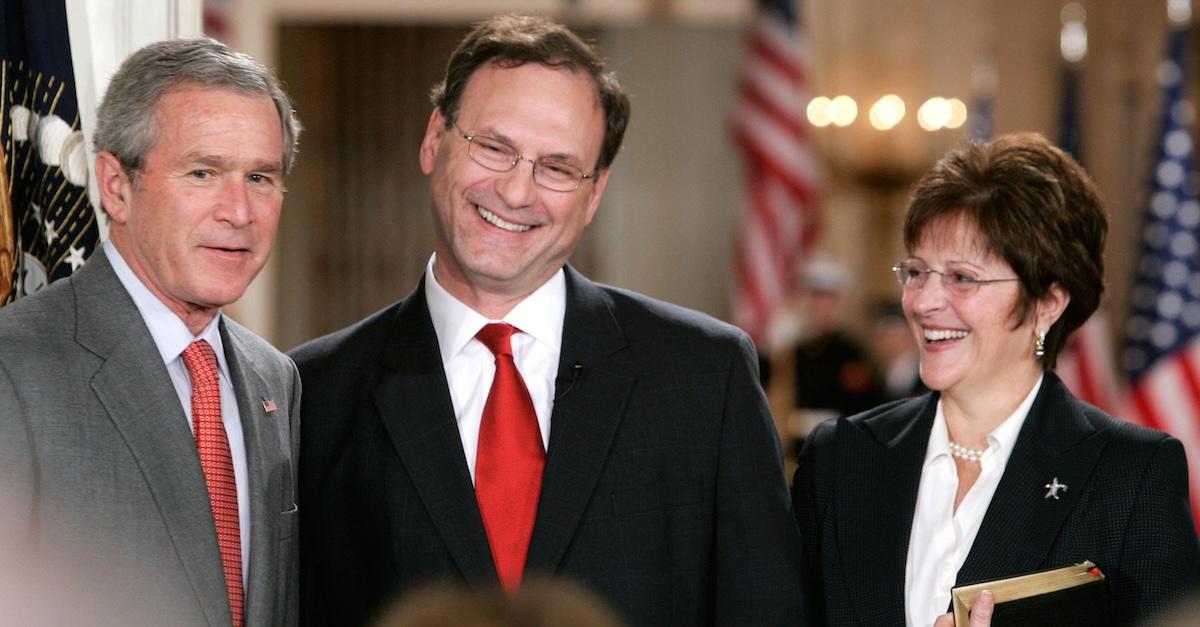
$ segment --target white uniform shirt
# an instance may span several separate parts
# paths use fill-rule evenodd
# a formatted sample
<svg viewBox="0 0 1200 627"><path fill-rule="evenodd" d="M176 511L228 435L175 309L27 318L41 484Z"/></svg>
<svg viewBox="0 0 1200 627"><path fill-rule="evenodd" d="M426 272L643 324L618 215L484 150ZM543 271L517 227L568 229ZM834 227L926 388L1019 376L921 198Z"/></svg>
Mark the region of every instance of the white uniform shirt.
<svg viewBox="0 0 1200 627"><path fill-rule="evenodd" d="M951 589L976 537L984 516L1001 478L1019 433L1042 382L1040 376L1021 404L987 438L988 446L981 460L982 471L955 512L954 501L958 486L957 468L950 453L948 432L942 404L939 400L922 470L907 557L905 577L905 602L906 624L910 627L929 627L949 606Z"/></svg>
<svg viewBox="0 0 1200 627"><path fill-rule="evenodd" d="M243 581L244 586L249 573L250 537L249 481L247 461L239 409L232 385L230 372L219 330L220 311L199 335L193 336L181 319L154 295L133 272L111 241L105 241L103 245L108 259L118 278L129 294L147 326L168 372L186 417L189 430L194 432L191 401L192 391L191 380L182 356L184 349L194 341L200 339L206 340L214 350L218 364L220 397L223 423L225 428L233 462L238 501Z"/></svg>
<svg viewBox="0 0 1200 627"><path fill-rule="evenodd" d="M531 396L538 421L544 448L548 448L551 415L558 369L566 302L565 274L561 269L499 321L488 319L454 297L437 282L433 270L436 259L436 254L430 259L425 272L425 295L436 334L469 472L474 482L478 438L483 411L495 372L495 355L474 335L489 322L507 322L521 331L512 335L511 344L515 363Z"/></svg>

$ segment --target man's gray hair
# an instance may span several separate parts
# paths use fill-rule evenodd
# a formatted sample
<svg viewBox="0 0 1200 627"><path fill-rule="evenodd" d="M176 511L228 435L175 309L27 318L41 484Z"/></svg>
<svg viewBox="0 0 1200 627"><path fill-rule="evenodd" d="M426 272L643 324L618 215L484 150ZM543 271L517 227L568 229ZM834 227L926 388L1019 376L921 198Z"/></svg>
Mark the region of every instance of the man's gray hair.
<svg viewBox="0 0 1200 627"><path fill-rule="evenodd" d="M169 40L152 43L135 52L123 62L112 78L99 108L94 140L96 150L112 152L131 175L143 168L145 156L157 139L156 108L162 96L173 89L193 85L223 89L247 95L266 95L272 99L280 118L283 134L282 164L285 173L290 171L297 153L301 126L288 97L272 72L248 55L235 52L218 42L207 38Z"/></svg>

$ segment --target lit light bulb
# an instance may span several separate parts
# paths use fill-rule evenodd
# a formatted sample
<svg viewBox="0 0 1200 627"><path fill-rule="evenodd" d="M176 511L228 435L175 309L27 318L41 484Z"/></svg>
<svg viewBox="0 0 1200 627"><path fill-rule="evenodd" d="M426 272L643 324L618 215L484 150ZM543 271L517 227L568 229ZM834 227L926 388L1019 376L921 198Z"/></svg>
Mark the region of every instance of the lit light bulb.
<svg viewBox="0 0 1200 627"><path fill-rule="evenodd" d="M949 129L956 129L961 127L968 119L968 109L964 102L956 98L950 98L948 101L950 108L950 118L944 126Z"/></svg>
<svg viewBox="0 0 1200 627"><path fill-rule="evenodd" d="M849 125L856 119L858 112L857 104L854 99L846 95L841 95L836 97L831 101L832 123L837 126L842 127Z"/></svg>
<svg viewBox="0 0 1200 627"><path fill-rule="evenodd" d="M869 118L873 127L879 130L889 130L898 124L903 118L905 114L905 105L902 99L894 94L889 94L882 97L871 106L869 113Z"/></svg>
<svg viewBox="0 0 1200 627"><path fill-rule="evenodd" d="M917 119L919 124L925 131L936 131L946 126L951 118L951 105L946 99L939 97L934 97L929 99L918 108Z"/></svg>
<svg viewBox="0 0 1200 627"><path fill-rule="evenodd" d="M824 127L829 125L832 121L832 101L828 98L823 96L819 96L811 100L807 108L807 116L810 123L817 127Z"/></svg>

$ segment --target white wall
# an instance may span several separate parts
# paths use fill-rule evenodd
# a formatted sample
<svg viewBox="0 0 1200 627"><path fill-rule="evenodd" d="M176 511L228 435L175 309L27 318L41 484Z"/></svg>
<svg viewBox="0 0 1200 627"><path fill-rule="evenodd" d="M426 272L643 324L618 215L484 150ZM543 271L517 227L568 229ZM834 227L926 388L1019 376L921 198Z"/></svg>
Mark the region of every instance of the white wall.
<svg viewBox="0 0 1200 627"><path fill-rule="evenodd" d="M602 206L591 227L597 237L598 279L721 317L728 316L734 230L741 208L741 160L731 144L728 117L737 70L742 56L742 28L738 26L641 25L609 30L600 43L633 100L633 115L622 151L616 161Z"/></svg>
<svg viewBox="0 0 1200 627"><path fill-rule="evenodd" d="M201 0L67 0L66 5L78 106L86 146L91 149L96 109L112 75L123 60L134 51L151 42L177 37L193 37L201 34ZM95 178L93 154L88 160L89 177L88 194L96 214L101 239L107 239L108 221L102 210Z"/></svg>

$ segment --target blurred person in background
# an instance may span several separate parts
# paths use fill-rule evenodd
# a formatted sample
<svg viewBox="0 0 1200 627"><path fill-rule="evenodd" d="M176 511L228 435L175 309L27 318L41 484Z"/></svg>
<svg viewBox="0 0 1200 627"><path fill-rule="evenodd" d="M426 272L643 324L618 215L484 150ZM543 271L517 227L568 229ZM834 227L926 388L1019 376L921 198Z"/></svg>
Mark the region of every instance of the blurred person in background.
<svg viewBox="0 0 1200 627"><path fill-rule="evenodd" d="M920 377L920 359L919 350L899 302L889 300L877 303L875 307L875 322L872 332L870 348L877 366L884 399L888 401L910 398L928 392Z"/></svg>
<svg viewBox="0 0 1200 627"><path fill-rule="evenodd" d="M792 452L798 451L809 432L820 422L861 412L884 402L881 383L870 355L845 327L844 308L846 294L853 286L851 273L845 265L827 256L817 254L806 261L800 273L800 286L784 311L773 321L768 344L772 347L772 378L768 384L772 404L785 446Z"/></svg>

